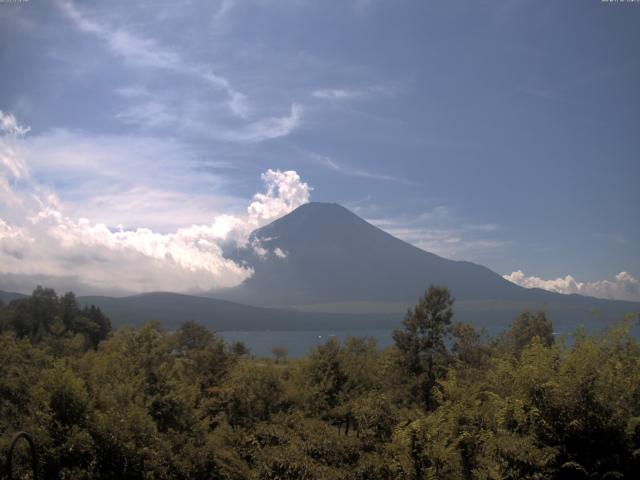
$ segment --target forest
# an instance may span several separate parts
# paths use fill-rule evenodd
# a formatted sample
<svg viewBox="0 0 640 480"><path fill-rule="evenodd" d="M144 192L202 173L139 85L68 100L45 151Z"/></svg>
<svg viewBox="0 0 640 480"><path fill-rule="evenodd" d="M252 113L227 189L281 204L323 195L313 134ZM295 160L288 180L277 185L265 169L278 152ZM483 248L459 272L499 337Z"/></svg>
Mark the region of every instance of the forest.
<svg viewBox="0 0 640 480"><path fill-rule="evenodd" d="M6 453L13 433L22 430L31 433L37 446L39 478L82 479L338 479L351 480L406 479L602 479L635 478L640 469L640 342L629 333L636 318L631 315L596 336L581 329L566 337L554 336L552 321L542 312L522 312L502 334L493 338L453 317L453 298L445 287L430 287L394 333L394 346L380 350L373 339L352 337L341 343L333 338L301 358L287 358L286 348L275 348L273 358L254 358L243 344L230 344L204 327L187 320L177 331L165 331L157 321L138 329L125 327L112 331L109 319L96 307L80 308L73 292L58 296L53 290L39 287L30 296L0 306L0 475L6 474ZM13 457L14 478L31 478L26 447L20 446Z"/></svg>

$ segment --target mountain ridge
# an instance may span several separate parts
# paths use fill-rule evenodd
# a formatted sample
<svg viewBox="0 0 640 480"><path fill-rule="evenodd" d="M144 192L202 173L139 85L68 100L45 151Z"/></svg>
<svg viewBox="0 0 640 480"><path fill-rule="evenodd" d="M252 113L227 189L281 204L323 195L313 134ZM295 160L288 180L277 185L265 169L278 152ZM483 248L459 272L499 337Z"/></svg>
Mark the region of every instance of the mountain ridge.
<svg viewBox="0 0 640 480"><path fill-rule="evenodd" d="M255 274L237 287L212 292L217 297L266 306L349 301L414 301L430 284L447 285L457 299L520 299L553 300L556 294L538 289L525 289L506 280L483 265L463 260L450 260L414 246L369 223L344 207L334 203L310 202L271 223L254 231L249 238L249 243L271 252L279 249L288 255L284 259L274 255L260 255L250 248L230 253L233 259L252 265Z"/></svg>
<svg viewBox="0 0 640 480"><path fill-rule="evenodd" d="M237 287L195 295L167 292L151 292L120 297L100 296L78 296L81 305L95 304L111 317L115 325L139 325L148 320L160 320L170 329L187 320L197 321L215 330L328 330L391 329L399 326L408 305L413 305L431 284L448 286L456 300L454 307L456 318L486 327L505 327L522 309L546 310L554 321L566 324L568 332L580 323L598 325L591 312L597 308L603 321L612 321L627 313L640 311L640 303L561 294L538 289L527 289L511 283L486 267L468 261L450 260L418 248L391 235L337 204L316 202L307 204L251 233L248 247L224 253L234 260L251 265L255 274ZM22 295L0 291L0 298L6 302Z"/></svg>

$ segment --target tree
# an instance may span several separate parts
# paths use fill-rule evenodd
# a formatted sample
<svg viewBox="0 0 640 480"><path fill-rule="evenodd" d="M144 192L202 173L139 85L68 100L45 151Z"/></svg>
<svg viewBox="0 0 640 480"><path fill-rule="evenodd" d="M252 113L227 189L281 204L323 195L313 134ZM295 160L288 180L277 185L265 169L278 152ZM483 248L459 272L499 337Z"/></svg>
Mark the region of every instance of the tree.
<svg viewBox="0 0 640 480"><path fill-rule="evenodd" d="M261 364L255 365L245 360L237 364L232 370L226 383L227 415L231 425L238 426L251 427L259 422L268 420L280 407L284 391L280 373L273 365Z"/></svg>
<svg viewBox="0 0 640 480"><path fill-rule="evenodd" d="M343 389L347 381L347 376L342 367L340 343L336 337L332 337L324 344L316 347L311 354L303 372L304 380L307 385L305 394L309 396L306 404L312 411L325 417L341 403Z"/></svg>
<svg viewBox="0 0 640 480"><path fill-rule="evenodd" d="M465 366L473 368L478 368L487 367L489 356L488 347L483 343L482 332L477 332L472 325L462 322L456 322L452 327L453 344L451 349L457 361Z"/></svg>
<svg viewBox="0 0 640 480"><path fill-rule="evenodd" d="M184 322L177 333L177 346L180 352L184 352L196 349L203 349L213 344L216 339L215 335L207 328L192 321Z"/></svg>
<svg viewBox="0 0 640 480"><path fill-rule="evenodd" d="M67 331L74 329L74 324L80 313L76 297L73 292L68 292L59 298L59 317Z"/></svg>
<svg viewBox="0 0 640 480"><path fill-rule="evenodd" d="M526 310L519 314L505 335L508 342L515 348L516 352L520 352L526 345L530 344L534 337L539 337L542 343L547 346L553 345L553 325L544 312L540 311L535 315Z"/></svg>
<svg viewBox="0 0 640 480"><path fill-rule="evenodd" d="M280 364L278 363L286 362L286 361L288 354L288 350L286 347L282 346L277 346L272 349L272 354L274 355L275 359L275 363Z"/></svg>
<svg viewBox="0 0 640 480"><path fill-rule="evenodd" d="M552 328L544 314L521 314L495 344L488 344L483 333L464 323L451 324L453 302L447 290L432 287L408 313L403 329L395 333L396 345L380 351L372 338L348 337L342 344L334 337L304 358L292 358L282 363L242 356L207 328L189 322L175 332L165 331L155 322L140 328L123 327L100 342L100 349L90 349L89 338L107 324L98 309L79 308L72 293L52 301L51 293L41 288L34 299L15 300L0 309L0 412L0 452L7 452L12 431L30 431L37 444L42 478L167 478L203 480L280 479L406 480L445 479L636 478L640 467L640 343L630 330L636 323L632 316L598 336L580 330L571 345L553 341ZM5 456L0 453L0 472L6 471ZM37 318L49 323L49 330L39 327Z"/></svg>
<svg viewBox="0 0 640 480"><path fill-rule="evenodd" d="M91 343L94 349L98 346L99 342L105 339L111 330L111 323L109 318L105 316L99 308L92 305L89 307L85 307L76 318L73 324L73 329L75 332L84 334Z"/></svg>
<svg viewBox="0 0 640 480"><path fill-rule="evenodd" d="M439 378L443 378L448 360L448 354L445 342L451 331L450 325L453 314L452 306L454 301L446 287L439 287L431 286L415 306L409 310L403 322L404 330L394 330L393 336L396 346L400 352L402 364L414 381L412 391L414 397L420 401L430 410L436 406L433 390Z"/></svg>
<svg viewBox="0 0 640 480"><path fill-rule="evenodd" d="M61 297L57 296L54 290L38 286L28 298L14 300L6 307L2 309L0 317L1 330L13 330L19 338L28 337L32 340L52 342L57 344L56 350L64 349L65 342L76 334L81 334L93 348L97 348L98 343L106 338L111 330L111 323L109 318L103 314L99 308L94 306L86 307L80 310L75 294L69 292Z"/></svg>
<svg viewBox="0 0 640 480"><path fill-rule="evenodd" d="M236 341L231 344L230 351L235 355L239 357L246 356L250 355L250 351L248 347L241 341Z"/></svg>
<svg viewBox="0 0 640 480"><path fill-rule="evenodd" d="M33 292L31 296L27 298L13 300L7 308L5 323L5 327L14 331L20 337L28 336L33 339L41 339L46 335L50 333L50 328L56 319L58 308L58 299L54 290L38 286Z"/></svg>

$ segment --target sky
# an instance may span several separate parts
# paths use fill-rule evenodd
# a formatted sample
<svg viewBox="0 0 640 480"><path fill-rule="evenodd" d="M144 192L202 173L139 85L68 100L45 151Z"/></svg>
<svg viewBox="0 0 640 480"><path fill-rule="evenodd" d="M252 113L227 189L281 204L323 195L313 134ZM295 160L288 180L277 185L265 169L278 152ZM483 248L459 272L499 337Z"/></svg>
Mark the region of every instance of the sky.
<svg viewBox="0 0 640 480"><path fill-rule="evenodd" d="M223 256L225 244L246 242L248 232L311 200L340 203L377 226L421 248L446 257L482 263L515 283L571 293L640 300L639 206L640 152L640 3L587 0L556 2L520 0L499 1L267 0L77 2L32 0L0 4L0 289L29 291L36 282L85 292L122 293L155 290L197 291L239 284L253 272Z"/></svg>

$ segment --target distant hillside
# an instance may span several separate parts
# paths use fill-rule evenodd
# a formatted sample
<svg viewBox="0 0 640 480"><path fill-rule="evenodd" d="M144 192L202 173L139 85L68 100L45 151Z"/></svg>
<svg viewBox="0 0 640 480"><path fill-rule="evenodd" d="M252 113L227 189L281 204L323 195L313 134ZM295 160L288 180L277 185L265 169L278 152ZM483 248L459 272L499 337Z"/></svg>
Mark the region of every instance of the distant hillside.
<svg viewBox="0 0 640 480"><path fill-rule="evenodd" d="M7 303L13 300L26 297L26 295L14 292L10 292L0 291L0 300L6 303Z"/></svg>
<svg viewBox="0 0 640 480"><path fill-rule="evenodd" d="M484 325L505 324L523 309L544 309L557 319L561 317L572 325L611 322L627 313L640 311L640 303L598 299L576 295L563 295L539 289L526 289L507 281L500 275L483 266L465 261L453 261L422 250L390 235L337 204L307 203L287 215L252 233L250 243L267 251L267 255L260 255L251 247L227 253L238 261L246 262L254 268L255 274L238 287L212 292L212 296L255 305L289 307L304 311L344 313L395 313L401 317L408 305L413 305L430 284L448 286L457 301L456 311L459 317Z"/></svg>
<svg viewBox="0 0 640 480"><path fill-rule="evenodd" d="M166 329L173 330L187 320L195 321L216 331L230 331L303 330L344 331L391 330L399 327L409 304L385 304L374 302L355 304L332 304L301 306L296 309L280 309L257 307L217 299L170 293L157 292L126 297L84 296L77 297L81 306L96 305L110 318L115 328L125 325L140 326L149 320L159 320ZM532 303L526 304L520 301L458 301L454 307L456 320L469 322L494 334L505 329L523 308L542 309L548 312L557 332L568 333L575 331L578 325L585 325L588 331L598 331L630 312L638 311L638 305L628 302L615 302L576 296L574 303L564 304L551 303L541 304ZM7 302L25 295L0 291L0 299Z"/></svg>
<svg viewBox="0 0 640 480"><path fill-rule="evenodd" d="M457 300L501 300L543 303L580 303L585 297L574 295L563 295L539 289L525 289L506 280L500 275L483 266L471 262L450 260L425 251L395 237L372 225L340 205L327 203L308 203L279 219L253 232L249 243L265 248L270 254L260 256L251 247L228 253L237 260L248 262L255 270L255 274L238 287L217 291L212 295L252 304L269 305L296 305L344 302L414 302L430 284L446 285ZM272 254L278 248L285 256Z"/></svg>
<svg viewBox="0 0 640 480"><path fill-rule="evenodd" d="M171 293L159 292L118 298L101 296L89 296L79 297L79 302L83 305L95 305L101 308L112 320L115 327L122 325L141 325L148 320L160 320L167 329L176 329L183 321L191 320L217 331L268 330L306 330L339 329L394 328L399 324L401 315L393 314L337 314L305 312L256 307L216 299Z"/></svg>
<svg viewBox="0 0 640 480"><path fill-rule="evenodd" d="M171 293L152 293L119 298L95 296L79 297L81 304L95 304L111 317L115 326L126 324L139 325L148 320L160 320L170 329L187 320L193 320L216 330L328 330L389 329L399 326L408 305L413 305L431 284L448 286L456 300L456 318L482 326L493 332L505 328L522 309L546 310L560 331L572 331L581 323L591 330L598 329L630 312L640 312L640 303L597 299L575 295L563 295L538 289L526 289L507 281L486 267L469 262L448 260L415 247L386 233L337 204L309 203L253 233L249 242L255 247L225 253L237 261L250 264L256 273L238 287L211 292L211 298ZM0 293L0 298L11 300L20 294Z"/></svg>
<svg viewBox="0 0 640 480"><path fill-rule="evenodd" d="M354 301L414 301L430 284L447 285L457 299L549 300L557 295L541 290L528 290L507 281L486 267L465 261L453 261L425 251L396 238L367 222L340 205L321 203L308 203L268 225L253 232L250 240L271 252L278 248L286 255L285 259L273 254L260 256L250 248L233 252L232 256L238 260L248 262L255 270L255 274L238 287L213 293L217 296L248 303L264 305L291 305Z"/></svg>

